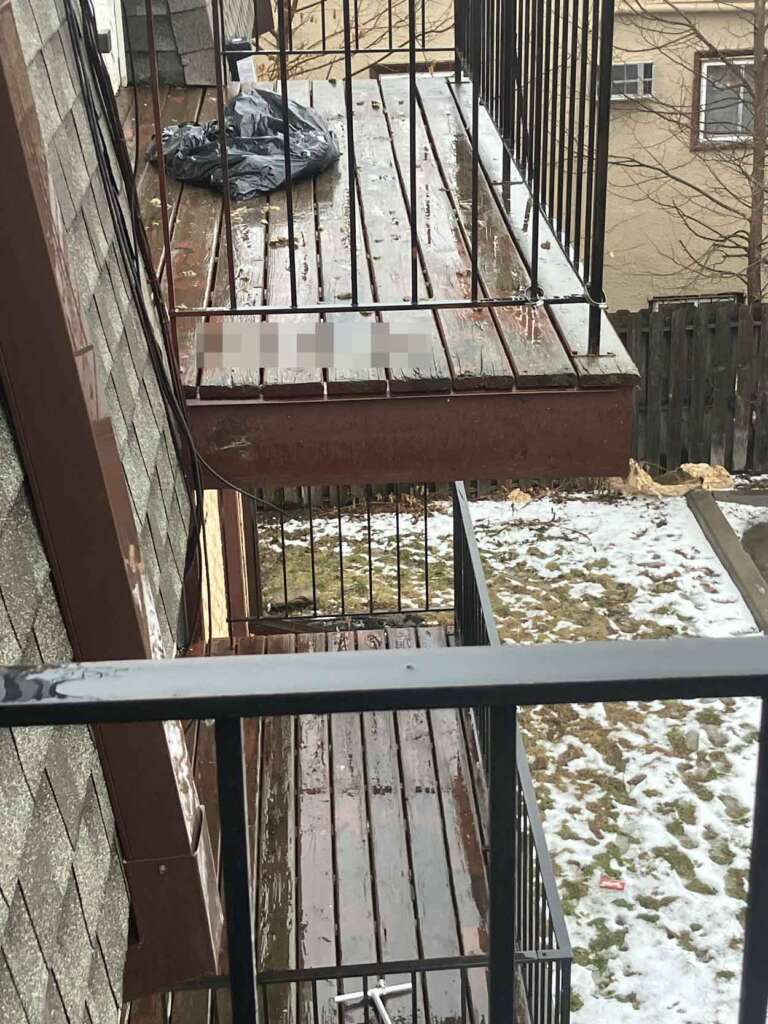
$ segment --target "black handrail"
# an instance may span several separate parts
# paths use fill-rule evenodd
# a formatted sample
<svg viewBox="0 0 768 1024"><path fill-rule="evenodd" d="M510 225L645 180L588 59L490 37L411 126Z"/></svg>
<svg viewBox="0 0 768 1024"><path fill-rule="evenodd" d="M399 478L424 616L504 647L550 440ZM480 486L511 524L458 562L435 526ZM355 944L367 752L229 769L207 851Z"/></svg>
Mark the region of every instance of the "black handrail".
<svg viewBox="0 0 768 1024"><path fill-rule="evenodd" d="M126 722L172 719L257 717L262 715L404 708L492 706L492 739L503 735L505 743L494 743L490 779L490 807L515 806L508 780L515 767L514 708L528 704L755 696L763 698L739 1024L763 1024L768 1003L768 880L765 869L768 829L765 803L768 792L768 713L768 638L721 640L678 640L488 647L312 655L285 655L278 659L254 657L93 663L36 669L4 668L0 693L0 726ZM516 995L513 975L502 939L515 911L514 886L500 883L492 865L510 863L510 829L493 828L490 837L491 887L490 967L491 983L491 1024L512 1019ZM248 1021L255 980L251 959L232 959L230 979L235 1019ZM247 809L242 791L222 801L222 829L247 844ZM250 880L244 868L248 854L234 858L225 850L224 872L232 895L250 905ZM231 743L233 728L218 729L222 749L219 755L220 779L243 769L237 743ZM230 947L252 948L252 922L248 914L228 921Z"/></svg>

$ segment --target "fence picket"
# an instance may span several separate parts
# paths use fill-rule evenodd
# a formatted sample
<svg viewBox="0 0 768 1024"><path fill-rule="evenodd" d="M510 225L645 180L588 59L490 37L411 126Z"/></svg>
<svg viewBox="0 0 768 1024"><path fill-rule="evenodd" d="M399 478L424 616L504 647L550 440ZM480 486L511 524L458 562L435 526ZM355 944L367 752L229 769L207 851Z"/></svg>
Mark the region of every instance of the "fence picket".
<svg viewBox="0 0 768 1024"><path fill-rule="evenodd" d="M733 455L732 463L734 471L743 471L747 468L752 428L752 415L754 406L759 334L756 328L752 306L745 305L738 308L738 322L735 357L736 373Z"/></svg>
<svg viewBox="0 0 768 1024"><path fill-rule="evenodd" d="M688 340L686 326L687 310L682 307L674 310L671 316L669 360L669 378L666 449L663 459L666 467L676 467L682 460L684 407L686 395L688 352Z"/></svg>

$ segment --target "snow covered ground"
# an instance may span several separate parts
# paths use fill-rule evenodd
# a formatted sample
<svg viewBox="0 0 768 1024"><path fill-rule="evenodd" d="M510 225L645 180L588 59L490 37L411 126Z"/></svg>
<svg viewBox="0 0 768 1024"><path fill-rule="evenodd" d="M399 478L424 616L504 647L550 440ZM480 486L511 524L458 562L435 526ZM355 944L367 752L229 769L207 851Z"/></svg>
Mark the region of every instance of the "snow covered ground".
<svg viewBox="0 0 768 1024"><path fill-rule="evenodd" d="M539 708L525 713L523 724L548 842L554 859L575 954L573 978L573 1024L732 1024L736 1016L756 751L757 701L725 699L645 704ZM757 632L750 613L699 529L684 499L568 495L537 499L521 509L502 499L472 502L472 515L501 633L505 640L526 643L691 636L739 637ZM436 503L429 512L430 600L449 604L452 525L449 503ZM367 592L365 517L345 517L343 532L347 609L364 611ZM416 505L400 517L401 561L408 583L403 593L404 608L423 604L423 523ZM394 514L384 509L371 517L378 606L392 606L396 576ZM331 518L315 522L315 540L330 569L318 575L318 588L330 612L339 610L334 584L338 561L337 522ZM306 524L288 520L285 533L292 561L290 591L307 593ZM599 888L602 874L625 881L624 892Z"/></svg>

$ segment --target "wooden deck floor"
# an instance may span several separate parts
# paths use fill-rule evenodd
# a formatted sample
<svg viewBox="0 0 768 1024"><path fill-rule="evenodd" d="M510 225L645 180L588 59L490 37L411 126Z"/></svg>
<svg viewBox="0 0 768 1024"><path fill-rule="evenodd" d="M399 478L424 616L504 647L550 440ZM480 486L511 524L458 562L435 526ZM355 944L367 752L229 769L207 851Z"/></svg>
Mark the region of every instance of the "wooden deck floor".
<svg viewBox="0 0 768 1024"><path fill-rule="evenodd" d="M636 370L610 329L606 355L600 359L586 357L586 331L574 327L574 309L560 309L569 325L562 340L548 310L512 306L495 310L403 310L382 315L395 329L417 331L430 339L431 363L415 372L197 370L194 320L181 321L180 355L187 393L202 398L275 398L548 388L609 387L635 382ZM358 223L360 301L408 302L410 281L408 80L399 76L383 76L378 80L354 79L354 126L358 168L359 219ZM421 296L454 299L470 298L471 168L469 85L456 89L447 77L418 77L417 180ZM295 187L293 197L298 303L343 302L350 300L350 255L346 127L343 82L294 80L289 83L290 97L323 113L338 136L343 156L334 168ZM222 200L210 190L168 181L176 302L181 307L229 305ZM240 305L290 304L285 192L232 205L232 225L237 300ZM530 213L509 201L510 220L520 219L519 230L511 231L494 198L494 178L480 175L478 256L481 284L488 295L515 295L530 283L524 259ZM156 170L142 157L153 130L148 95L141 94L139 190L141 208L158 270L165 268ZM203 89L169 89L161 94L163 123L216 118L215 92ZM547 232L542 235L542 275L562 272L553 295L581 289ZM481 151L493 175L502 143L485 115ZM120 97L129 146L133 144L132 93ZM363 319L363 314L336 314L340 317Z"/></svg>
<svg viewBox="0 0 768 1024"><path fill-rule="evenodd" d="M260 968L312 967L389 960L474 954L486 951L487 886L475 797L462 722L456 711L437 711L286 717L247 722L247 774L253 817L256 881L257 960ZM232 648L228 640L215 642L214 654L278 654L296 650L345 650L446 645L443 628L394 628L247 638ZM189 992L137 1001L130 1009L129 1024L204 1024L231 1021L226 991ZM340 1017L333 1002L337 984L318 983L316 1019L312 1006L311 986L275 986L269 990L267 1009L269 1024L363 1024L362 1012L347 1009ZM461 991L457 972L434 973L418 990L418 1021L443 1022L461 1020ZM215 823L216 797L212 727L196 722L188 731L201 801ZM484 1020L487 995L483 970L468 973L475 1024ZM409 995L388 1001L393 1020L413 1022ZM360 989L360 980L347 982L346 991Z"/></svg>

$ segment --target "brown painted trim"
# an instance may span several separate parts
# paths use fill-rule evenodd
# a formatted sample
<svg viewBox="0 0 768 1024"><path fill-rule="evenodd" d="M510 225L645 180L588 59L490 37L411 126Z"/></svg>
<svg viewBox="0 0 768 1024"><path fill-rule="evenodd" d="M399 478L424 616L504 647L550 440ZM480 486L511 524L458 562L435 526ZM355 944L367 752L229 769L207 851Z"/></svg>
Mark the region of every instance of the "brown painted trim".
<svg viewBox="0 0 768 1024"><path fill-rule="evenodd" d="M150 625L156 614L144 567L124 473L103 394L95 351L89 340L69 270L65 236L49 178L33 96L9 0L0 0L0 210L5 258L0 279L0 303L4 321L0 337L0 375L28 479L59 602L76 659L86 660L145 658L162 652L153 650ZM185 746L175 723L167 725L99 727L95 735L108 785L124 858L129 863L155 857L190 856L198 847L201 816ZM190 923L203 917L220 923L220 907L206 907L190 886L174 889L167 892ZM154 937L137 914L142 942L129 950L151 964ZM216 950L210 942L197 971L216 970ZM141 906L140 894L131 893L135 909Z"/></svg>
<svg viewBox="0 0 768 1024"><path fill-rule="evenodd" d="M219 495L220 519L224 560L225 584L228 616L230 620L239 620L232 623L229 632L232 639L248 636L247 622L241 621L248 617L248 588L245 564L243 517L241 494L232 490L222 490Z"/></svg>
<svg viewBox="0 0 768 1024"><path fill-rule="evenodd" d="M631 451L633 387L611 389L439 395L272 402L188 402L188 408L194 436L201 455L225 478L242 487L404 482L625 475ZM218 487L221 482L212 477L205 486Z"/></svg>

